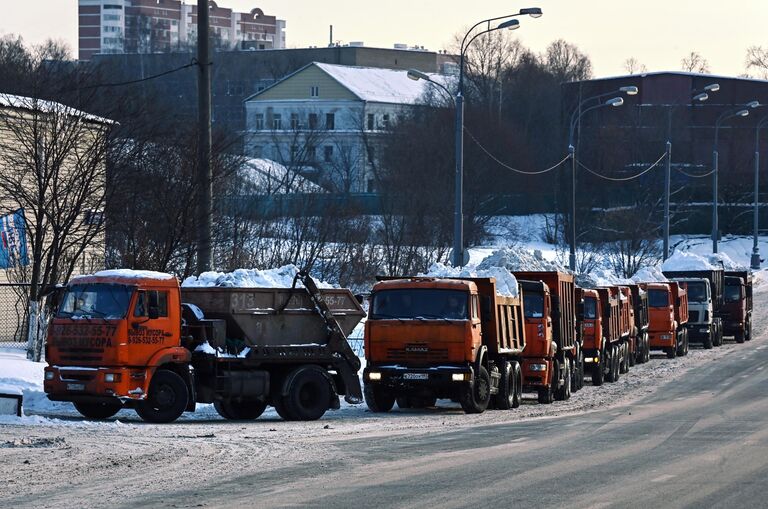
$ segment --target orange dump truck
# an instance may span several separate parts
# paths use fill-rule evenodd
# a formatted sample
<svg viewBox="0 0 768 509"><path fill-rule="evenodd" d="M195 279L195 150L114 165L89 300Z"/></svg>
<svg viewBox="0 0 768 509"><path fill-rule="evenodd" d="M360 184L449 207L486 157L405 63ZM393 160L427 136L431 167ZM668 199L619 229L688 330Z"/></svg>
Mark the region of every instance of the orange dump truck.
<svg viewBox="0 0 768 509"><path fill-rule="evenodd" d="M688 309L687 292L682 284L675 282L652 282L641 285L648 295L649 317L649 345L651 349L661 349L666 353L668 358L673 358L679 355L686 355L688 351L688 331L685 325L688 321Z"/></svg>
<svg viewBox="0 0 768 509"><path fill-rule="evenodd" d="M576 335L576 290L573 275L554 271L530 272L516 271L512 272L519 281L523 293L525 316L526 345L523 354L523 390L527 392L536 392L540 403L548 404L556 400L566 400L571 396L573 378L570 374L577 369L579 384L583 379L582 352Z"/></svg>
<svg viewBox="0 0 768 509"><path fill-rule="evenodd" d="M339 408L338 394L345 395L350 404L363 401L357 372L361 364L345 338L366 313L348 290L319 290L309 276L299 272L292 288L180 288L177 278L160 273L119 270L74 278L63 290L48 331L44 388L50 400L73 402L77 410L87 418L108 418L123 408L134 408L146 422L171 422L187 411L194 411L196 403L213 403L221 416L227 419L255 419L271 404L284 419L311 420L321 417L329 408ZM305 288L295 286L300 279Z"/></svg>
<svg viewBox="0 0 768 509"><path fill-rule="evenodd" d="M466 413L480 413L490 406L507 409L519 406L521 397L521 378L520 357L525 345L522 302L519 296L498 294L494 278L415 278L383 278L372 289L368 319L365 325L364 341L367 366L364 371L364 393L367 404L373 412L388 412L397 401L399 407L414 408L435 405L436 399L448 398L458 401Z"/></svg>
<svg viewBox="0 0 768 509"><path fill-rule="evenodd" d="M622 286L590 289L577 289L577 295L579 306L579 324L583 346L585 366L589 369L593 385L601 385L605 381L614 382L618 380L621 373L626 372L623 367L627 362L628 343L630 335L630 302L622 295Z"/></svg>

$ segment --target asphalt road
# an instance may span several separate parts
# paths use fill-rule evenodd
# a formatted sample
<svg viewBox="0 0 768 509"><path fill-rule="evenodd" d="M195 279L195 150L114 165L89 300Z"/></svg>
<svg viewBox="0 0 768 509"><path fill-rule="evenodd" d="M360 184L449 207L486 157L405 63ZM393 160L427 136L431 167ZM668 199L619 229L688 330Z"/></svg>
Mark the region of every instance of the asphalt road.
<svg viewBox="0 0 768 509"><path fill-rule="evenodd" d="M426 435L358 438L333 444L339 449L331 460L260 472L257 464L248 465L241 476L211 481L206 489L147 497L129 504L166 505L171 500L180 507L201 504L205 506L312 507L526 507L768 507L765 491L768 481L768 369L768 344L755 341L721 360L693 368L685 377L634 403L592 413L457 430Z"/></svg>

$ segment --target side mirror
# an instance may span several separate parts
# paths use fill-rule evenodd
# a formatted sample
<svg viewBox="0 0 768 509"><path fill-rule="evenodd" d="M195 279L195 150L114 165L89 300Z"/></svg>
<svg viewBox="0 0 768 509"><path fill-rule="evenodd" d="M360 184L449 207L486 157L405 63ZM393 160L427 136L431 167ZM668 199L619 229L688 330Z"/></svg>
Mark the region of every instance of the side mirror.
<svg viewBox="0 0 768 509"><path fill-rule="evenodd" d="M152 306L148 308L148 318L151 319L155 319L159 318L159 308L156 306Z"/></svg>

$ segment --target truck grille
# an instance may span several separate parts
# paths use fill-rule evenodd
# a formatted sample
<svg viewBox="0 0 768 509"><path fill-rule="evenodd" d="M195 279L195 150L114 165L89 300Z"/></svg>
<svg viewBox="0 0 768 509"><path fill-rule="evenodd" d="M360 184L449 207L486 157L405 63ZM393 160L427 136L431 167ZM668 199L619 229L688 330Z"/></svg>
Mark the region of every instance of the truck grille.
<svg viewBox="0 0 768 509"><path fill-rule="evenodd" d="M387 359L394 361L428 362L437 361L443 361L448 359L448 349L412 349L405 348L401 349L387 349Z"/></svg>
<svg viewBox="0 0 768 509"><path fill-rule="evenodd" d="M90 362L99 362L103 359L104 348L59 348L59 357L61 361Z"/></svg>
<svg viewBox="0 0 768 509"><path fill-rule="evenodd" d="M689 321L694 322L699 322L699 311L695 311L689 310L688 315L689 313Z"/></svg>

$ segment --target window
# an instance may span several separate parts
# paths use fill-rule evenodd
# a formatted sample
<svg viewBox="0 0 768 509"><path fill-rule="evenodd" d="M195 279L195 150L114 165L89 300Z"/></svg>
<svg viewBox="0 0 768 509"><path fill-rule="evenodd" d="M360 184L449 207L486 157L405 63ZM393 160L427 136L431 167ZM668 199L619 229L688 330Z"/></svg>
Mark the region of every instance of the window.
<svg viewBox="0 0 768 509"><path fill-rule="evenodd" d="M145 291L139 291L134 312L134 317L149 317L149 309L156 309L158 317L168 317L168 292L153 290L147 290Z"/></svg>
<svg viewBox="0 0 768 509"><path fill-rule="evenodd" d="M255 119L254 126L256 130L263 130L264 128L264 116L262 113L258 113L256 114L255 115Z"/></svg>
<svg viewBox="0 0 768 509"><path fill-rule="evenodd" d="M584 306L583 311L584 319L588 319L593 320L597 318L597 306L596 299L592 297L588 297L584 299Z"/></svg>
<svg viewBox="0 0 768 509"><path fill-rule="evenodd" d="M313 97L319 97L319 86L311 86L310 89L310 96Z"/></svg>
<svg viewBox="0 0 768 509"><path fill-rule="evenodd" d="M374 147L368 147L368 162L373 165L375 161L375 151Z"/></svg>
<svg viewBox="0 0 768 509"><path fill-rule="evenodd" d="M375 191L374 179L368 179L367 182L367 192L370 193L374 193Z"/></svg>
<svg viewBox="0 0 768 509"><path fill-rule="evenodd" d="M316 160L316 147L314 146L308 146L307 149L307 157L308 161L313 162Z"/></svg>
<svg viewBox="0 0 768 509"><path fill-rule="evenodd" d="M308 119L309 129L317 129L318 123L318 117L317 113L311 113L308 115Z"/></svg>
<svg viewBox="0 0 768 509"><path fill-rule="evenodd" d="M326 116L326 130L333 130L335 127L335 117L334 113L327 113Z"/></svg>
<svg viewBox="0 0 768 509"><path fill-rule="evenodd" d="M388 114L384 114L382 117L382 125L383 129L388 129L389 127L389 122L390 118Z"/></svg>
<svg viewBox="0 0 768 509"><path fill-rule="evenodd" d="M296 113L291 113L290 116L290 121L291 129L295 130L299 128L299 121L298 114Z"/></svg>
<svg viewBox="0 0 768 509"><path fill-rule="evenodd" d="M281 130L282 128L282 119L281 114L274 114L273 117L273 126L272 126L274 130Z"/></svg>
<svg viewBox="0 0 768 509"><path fill-rule="evenodd" d="M374 114L370 113L368 114L367 115L367 129L370 130L374 130L375 126L375 118Z"/></svg>
<svg viewBox="0 0 768 509"><path fill-rule="evenodd" d="M331 162L333 158L333 146L328 145L324 147L324 161L327 162Z"/></svg>
<svg viewBox="0 0 768 509"><path fill-rule="evenodd" d="M90 225L100 225L103 221L103 211L97 210L86 210L84 214L83 224Z"/></svg>

